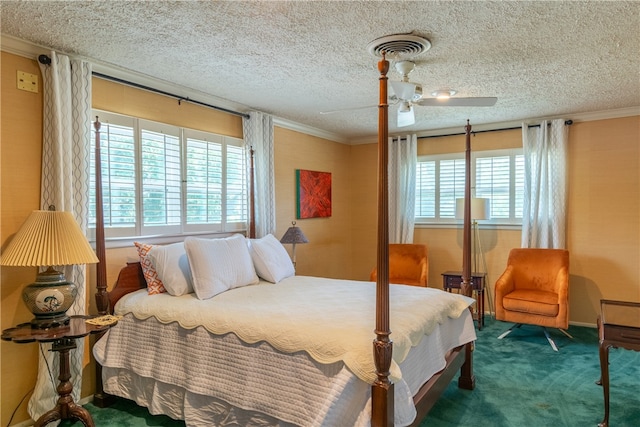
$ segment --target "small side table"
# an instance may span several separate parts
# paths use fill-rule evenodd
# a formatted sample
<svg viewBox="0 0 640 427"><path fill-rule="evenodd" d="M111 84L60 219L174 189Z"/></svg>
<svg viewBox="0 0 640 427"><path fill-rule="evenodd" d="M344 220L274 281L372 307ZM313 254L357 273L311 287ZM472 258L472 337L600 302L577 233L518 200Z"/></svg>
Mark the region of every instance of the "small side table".
<svg viewBox="0 0 640 427"><path fill-rule="evenodd" d="M480 331L484 325L484 315L485 311L484 304L484 294L486 274L484 273L471 273L471 285L472 291L476 291L478 328ZM462 282L462 271L447 271L442 273L443 279L443 289L449 292L453 289L460 289Z"/></svg>
<svg viewBox="0 0 640 427"><path fill-rule="evenodd" d="M66 419L76 419L82 422L86 427L95 427L94 422L89 412L81 406L75 403L72 396L73 386L70 380L71 376L70 369L70 350L76 348L76 339L84 337L90 334L95 334L106 330L115 324L105 325L93 325L85 322L93 316L71 316L69 325L46 329L32 329L30 323L25 323L3 331L0 339L19 343L42 342L52 342L51 351L58 352L60 359L60 372L58 378L60 382L57 388L59 396L56 407L44 414L35 422L34 427L40 427L45 426L52 421Z"/></svg>
<svg viewBox="0 0 640 427"><path fill-rule="evenodd" d="M601 370L601 379L597 383L603 386L605 414L603 421L597 425L600 427L609 427L609 367L608 354L611 347L615 348L620 347L630 350L640 351L640 303L609 300L601 300L601 313L598 319L599 347L599 351Z"/></svg>

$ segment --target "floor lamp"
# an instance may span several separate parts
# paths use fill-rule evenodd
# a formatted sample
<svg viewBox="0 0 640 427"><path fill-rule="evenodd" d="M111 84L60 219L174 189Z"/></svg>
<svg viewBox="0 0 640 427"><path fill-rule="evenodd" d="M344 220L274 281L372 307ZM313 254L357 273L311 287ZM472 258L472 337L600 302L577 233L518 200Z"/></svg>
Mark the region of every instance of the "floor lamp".
<svg viewBox="0 0 640 427"><path fill-rule="evenodd" d="M491 219L490 210L490 199L486 198L471 198L471 213L473 232L473 272L480 272L479 267L479 261L482 265L483 272L485 275L485 281L487 289L487 296L490 310L493 316L494 312L487 266L479 234L478 220L487 220ZM464 219L464 198L458 198L456 201L456 219Z"/></svg>

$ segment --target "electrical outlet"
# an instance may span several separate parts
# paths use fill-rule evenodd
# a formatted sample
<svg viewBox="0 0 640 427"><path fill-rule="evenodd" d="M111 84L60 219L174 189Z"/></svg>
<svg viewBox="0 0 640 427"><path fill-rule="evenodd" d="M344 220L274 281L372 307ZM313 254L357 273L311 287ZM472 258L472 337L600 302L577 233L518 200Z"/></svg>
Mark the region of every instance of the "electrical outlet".
<svg viewBox="0 0 640 427"><path fill-rule="evenodd" d="M38 76L36 75L21 71L17 71L17 87L18 89L36 93L38 92Z"/></svg>

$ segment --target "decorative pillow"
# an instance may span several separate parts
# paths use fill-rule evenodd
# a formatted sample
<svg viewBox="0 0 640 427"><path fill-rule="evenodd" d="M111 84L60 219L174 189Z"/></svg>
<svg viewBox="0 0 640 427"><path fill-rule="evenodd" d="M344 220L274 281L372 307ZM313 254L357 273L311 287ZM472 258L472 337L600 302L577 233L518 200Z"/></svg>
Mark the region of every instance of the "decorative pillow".
<svg viewBox="0 0 640 427"><path fill-rule="evenodd" d="M166 245L156 245L152 247L147 256L151 261L159 277L168 293L174 296L179 296L193 292L191 273L184 243L179 241L178 243Z"/></svg>
<svg viewBox="0 0 640 427"><path fill-rule="evenodd" d="M148 256L148 252L152 249L153 245L138 242L134 242L139 256L143 273L147 286L148 294L151 295L167 292L155 269L151 261Z"/></svg>
<svg viewBox="0 0 640 427"><path fill-rule="evenodd" d="M185 247L188 257L193 277L193 285L196 296L200 299L207 299L232 288L258 283L259 279L255 271L244 236L236 234L227 238L213 239L208 239L189 237L185 239Z"/></svg>
<svg viewBox="0 0 640 427"><path fill-rule="evenodd" d="M280 242L273 235L269 234L259 239L252 239L249 246L250 252L257 274L263 279L273 283L277 283L285 278L295 275L295 269L291 260L286 250Z"/></svg>

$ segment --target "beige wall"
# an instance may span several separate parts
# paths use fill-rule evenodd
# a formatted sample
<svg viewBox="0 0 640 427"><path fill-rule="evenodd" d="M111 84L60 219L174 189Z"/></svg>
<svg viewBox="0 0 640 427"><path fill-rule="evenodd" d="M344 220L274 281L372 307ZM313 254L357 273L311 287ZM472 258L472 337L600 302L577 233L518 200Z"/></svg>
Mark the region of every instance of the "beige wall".
<svg viewBox="0 0 640 427"><path fill-rule="evenodd" d="M17 90L17 71L22 71L39 76L40 89L42 82L37 62L2 52L1 61L1 92L0 189L0 240L3 251L9 239L20 227L31 211L39 209L42 135L42 94ZM17 344L5 341L0 341L1 381L1 423L6 426L13 411L18 405L23 396L29 393L35 384L38 349L38 344ZM0 267L1 329L5 329L30 320L33 316L23 304L21 295L24 285L33 281L37 272L36 268ZM28 418L26 414L26 404L22 404L13 421L18 422Z"/></svg>
<svg viewBox="0 0 640 427"><path fill-rule="evenodd" d="M310 243L296 245L297 274L304 275L343 278L349 274L349 263L344 261L350 257L350 242L349 233L351 218L349 158L350 146L333 142L281 128L275 128L275 162L277 238L281 238L293 220L300 227ZM296 202L295 173L296 169L330 172L332 181L332 216L328 218L296 219Z"/></svg>
<svg viewBox="0 0 640 427"><path fill-rule="evenodd" d="M570 177L568 243L571 254L571 322L591 324L595 322L600 297L640 301L640 117L575 123L570 129L569 173ZM367 280L376 258L376 228L377 148L375 144L349 146L277 127L275 131L275 159L277 224L276 237L280 238L293 220L302 228L311 243L297 246L298 274ZM0 241L3 249L31 211L39 207L40 166L42 123L42 95L16 90L16 70L39 74L37 62L2 52L0 171L1 206ZM239 117L171 99L95 78L93 84L94 107L233 136L241 136L242 129ZM5 425L22 397L34 386L38 345L3 342L1 346L1 424ZM332 218L295 220L295 169L317 170L332 173ZM461 255L461 229L418 228L415 233L415 241L427 243L430 253L430 286L441 287L441 271L459 268ZM5 329L32 318L19 297L23 286L35 277L35 269L1 268L1 329ZM504 267L509 249L520 245L519 230L482 229L481 234L489 269L489 278L493 283ZM519 131L480 133L472 141L472 149L502 148L520 144ZM420 139L419 154L464 150L464 137ZM137 259L132 247L107 250L108 283L112 284L125 261ZM82 395L87 396L94 392L92 363L85 368ZM93 298L94 270L91 266L88 274L90 278L89 312L96 312ZM14 417L14 423L28 419L24 402Z"/></svg>

